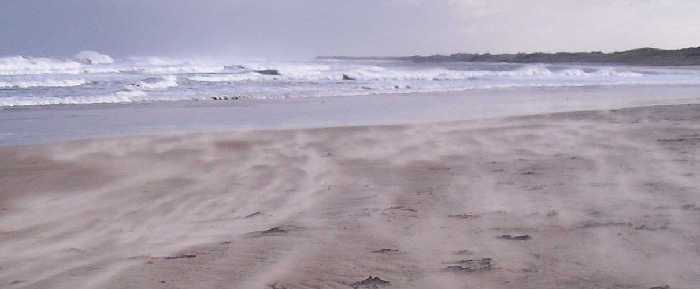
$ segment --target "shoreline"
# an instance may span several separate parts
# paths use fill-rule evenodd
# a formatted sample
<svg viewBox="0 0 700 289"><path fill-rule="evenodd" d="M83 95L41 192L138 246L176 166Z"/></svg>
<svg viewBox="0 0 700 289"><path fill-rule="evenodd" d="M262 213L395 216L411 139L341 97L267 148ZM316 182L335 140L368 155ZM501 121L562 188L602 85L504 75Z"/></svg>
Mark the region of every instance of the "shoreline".
<svg viewBox="0 0 700 289"><path fill-rule="evenodd" d="M609 113L651 109L664 109L677 107L694 106L700 107L700 103L680 103L676 104L662 104L619 107L607 109L597 109L566 111L561 111L546 113L538 113L487 118L455 120L431 121L427 122L379 124L363 125L346 125L324 126L266 128L257 129L253 128L223 130L170 132L160 133L124 135L74 139L56 142L6 145L0 145L0 149L13 150L27 148L40 148L55 145L76 145L100 142L114 142L122 140L132 140L162 138L180 138L209 136L218 137L233 134L239 134L262 133L266 134L275 133L284 133L300 131L312 131L354 129L386 128L386 129L411 126L429 126L452 125L464 123L481 124L485 125L500 122L516 122L520 120L524 120L542 118L556 118L560 116L565 117L569 115L585 114Z"/></svg>
<svg viewBox="0 0 700 289"><path fill-rule="evenodd" d="M221 288L298 288L311 287L346 288L374 276L396 288L452 288L466 284L482 288L647 288L668 285L672 288L690 289L700 281L700 176L700 104L690 104L558 113L479 120L383 126L370 126L127 137L0 148L0 254L0 286L10 288Z"/></svg>
<svg viewBox="0 0 700 289"><path fill-rule="evenodd" d="M633 87L587 87L539 89L511 89L484 91L468 91L443 93L395 94L298 99L283 101L220 102L216 101L136 104L116 104L10 109L0 112L0 147L27 144L58 143L73 140L130 136L136 135L239 131L267 129L289 129L375 125L411 124L499 118L513 116L572 111L613 109L654 105L700 103L700 86L637 86Z"/></svg>

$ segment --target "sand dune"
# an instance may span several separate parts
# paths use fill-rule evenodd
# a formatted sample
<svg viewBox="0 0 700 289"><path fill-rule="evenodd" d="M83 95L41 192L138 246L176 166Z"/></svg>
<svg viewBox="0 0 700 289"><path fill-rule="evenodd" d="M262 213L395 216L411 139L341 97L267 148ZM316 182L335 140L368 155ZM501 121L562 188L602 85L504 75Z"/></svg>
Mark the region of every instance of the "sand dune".
<svg viewBox="0 0 700 289"><path fill-rule="evenodd" d="M121 138L0 149L0 288L508 288L649 288L668 285L672 288L698 288L700 280L700 105L682 105L545 115L493 120L402 126L385 126Z"/></svg>

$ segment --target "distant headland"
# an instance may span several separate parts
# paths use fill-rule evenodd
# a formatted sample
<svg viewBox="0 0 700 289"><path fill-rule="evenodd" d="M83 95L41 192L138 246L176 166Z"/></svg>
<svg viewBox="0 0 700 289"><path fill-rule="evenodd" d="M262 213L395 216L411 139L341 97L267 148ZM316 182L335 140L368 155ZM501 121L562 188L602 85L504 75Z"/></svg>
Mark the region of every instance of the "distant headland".
<svg viewBox="0 0 700 289"><path fill-rule="evenodd" d="M461 53L449 55L416 56L398 57L347 57L343 56L329 57L319 57L319 59L352 59L379 60L383 59L404 60L418 62L497 62L520 63L580 63L597 64L601 63L612 64L637 65L660 66L685 66L700 65L700 47L694 47L675 50L668 50L653 48L641 48L624 51L607 53L598 51L592 52L523 53L509 54L481 54Z"/></svg>

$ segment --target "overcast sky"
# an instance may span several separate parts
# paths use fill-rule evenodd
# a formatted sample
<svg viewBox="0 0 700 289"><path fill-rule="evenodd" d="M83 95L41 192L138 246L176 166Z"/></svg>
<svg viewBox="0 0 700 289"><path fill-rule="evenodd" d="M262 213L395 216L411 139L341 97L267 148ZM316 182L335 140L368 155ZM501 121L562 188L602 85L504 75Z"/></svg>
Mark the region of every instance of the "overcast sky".
<svg viewBox="0 0 700 289"><path fill-rule="evenodd" d="M158 0L0 0L0 55L23 55L56 56L72 55L81 50L90 49L117 56L140 55L299 58L321 55L404 55L467 52L501 52L617 50L646 46L669 48L700 46L700 1L695 0Z"/></svg>

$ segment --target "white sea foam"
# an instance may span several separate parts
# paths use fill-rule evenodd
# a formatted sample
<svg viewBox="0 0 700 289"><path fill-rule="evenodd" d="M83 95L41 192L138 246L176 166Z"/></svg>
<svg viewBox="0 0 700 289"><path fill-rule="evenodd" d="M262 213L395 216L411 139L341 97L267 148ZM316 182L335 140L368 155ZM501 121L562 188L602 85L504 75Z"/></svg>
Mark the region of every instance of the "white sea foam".
<svg viewBox="0 0 700 289"><path fill-rule="evenodd" d="M147 94L141 91L122 91L111 95L95 96L82 96L60 97L43 96L37 97L14 97L0 98L0 106L7 106L11 107L22 106L53 105L78 104L120 103L128 103L145 101Z"/></svg>
<svg viewBox="0 0 700 289"><path fill-rule="evenodd" d="M225 70L224 66L206 65L187 64L189 65L167 66L144 67L136 68L137 72L138 71L145 74L196 74L217 73L224 72Z"/></svg>
<svg viewBox="0 0 700 289"><path fill-rule="evenodd" d="M250 72L246 73L226 74L200 75L188 77L188 79L192 81L203 82L231 82L250 81L274 80L273 76L259 74L259 73Z"/></svg>
<svg viewBox="0 0 700 289"><path fill-rule="evenodd" d="M6 57L0 58L0 75L25 75L48 74L78 74L82 72L82 66L80 63L72 61L47 58L32 58L20 56L16 56L12 57Z"/></svg>
<svg viewBox="0 0 700 289"><path fill-rule="evenodd" d="M177 76L173 75L167 75L167 76L151 78L147 78L138 82L138 83L128 85L126 89L133 90L163 90L174 87L178 87L178 81Z"/></svg>
<svg viewBox="0 0 700 289"><path fill-rule="evenodd" d="M38 87L71 87L84 85L88 82L83 79L71 79L63 80L43 79L45 80L23 81L0 81L0 89L18 89L16 88L23 89Z"/></svg>

